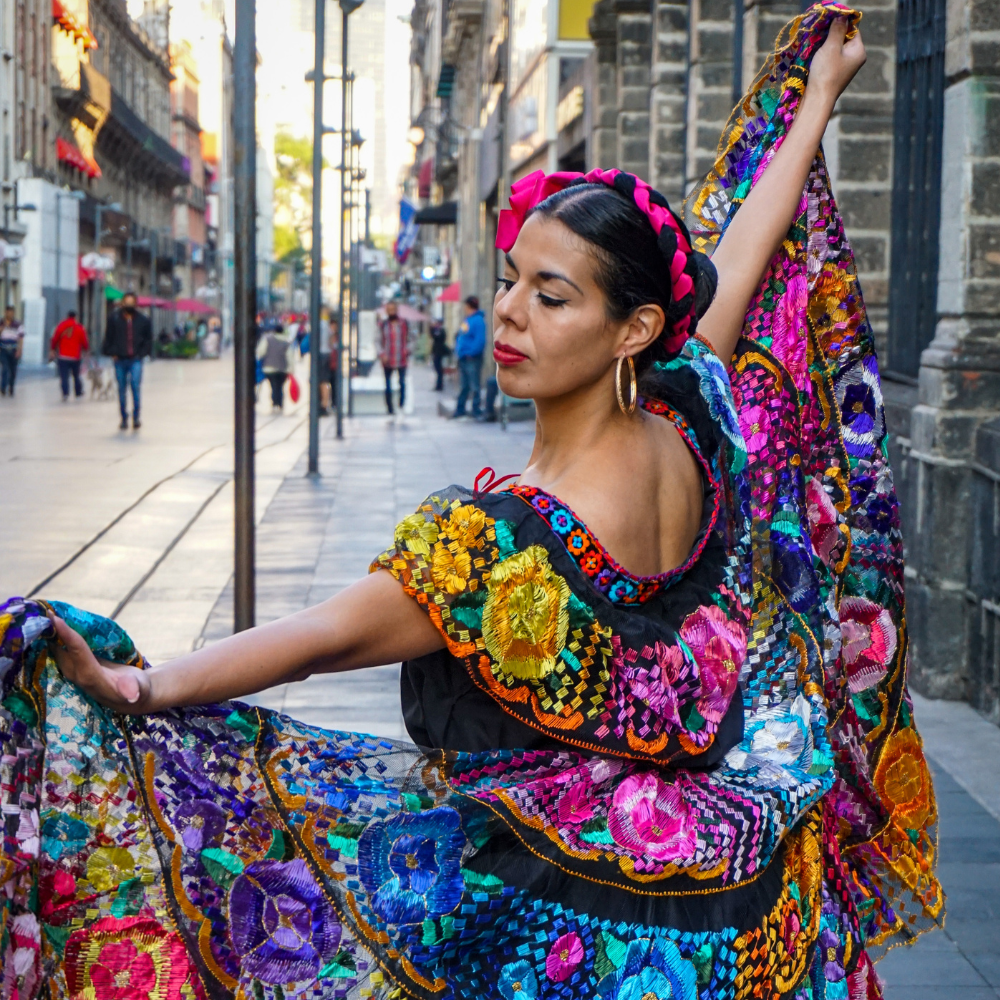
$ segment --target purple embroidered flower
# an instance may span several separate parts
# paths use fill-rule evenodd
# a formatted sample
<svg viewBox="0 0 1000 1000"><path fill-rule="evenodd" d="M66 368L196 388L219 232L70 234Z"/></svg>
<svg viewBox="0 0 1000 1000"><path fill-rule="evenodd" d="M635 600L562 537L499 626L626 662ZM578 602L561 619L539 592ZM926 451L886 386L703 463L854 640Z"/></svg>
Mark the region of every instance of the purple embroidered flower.
<svg viewBox="0 0 1000 1000"><path fill-rule="evenodd" d="M297 858L288 862L267 860L251 863L233 883L229 898L230 927L233 944L240 956L243 972L264 982L284 984L312 980L324 962L338 953L343 929L305 862Z"/></svg>
<svg viewBox="0 0 1000 1000"><path fill-rule="evenodd" d="M212 801L200 799L183 802L176 811L176 822L184 845L191 852L197 854L220 838L225 831L227 815L225 811Z"/></svg>
<svg viewBox="0 0 1000 1000"><path fill-rule="evenodd" d="M546 515L553 510L553 503L551 498L543 494L536 494L531 499L531 503L536 510Z"/></svg>
<svg viewBox="0 0 1000 1000"><path fill-rule="evenodd" d="M836 933L828 926L824 926L820 932L818 942L824 962L824 975L828 982L839 982L845 977L845 970L841 961L841 954L843 950L842 942Z"/></svg>
<svg viewBox="0 0 1000 1000"><path fill-rule="evenodd" d="M892 528L898 525L898 514L894 506L887 497L875 496L868 504L865 512L873 530L882 534L888 534Z"/></svg>
<svg viewBox="0 0 1000 1000"><path fill-rule="evenodd" d="M875 425L876 409L876 402L872 388L864 383L849 385L845 393L842 405L843 421L855 435L870 434Z"/></svg>
<svg viewBox="0 0 1000 1000"><path fill-rule="evenodd" d="M460 903L464 888L460 867L462 852L466 842L458 812L451 807L439 807L416 814L402 813L387 820L370 823L360 838L358 853L359 873L374 912L388 923L416 923L452 912Z"/></svg>
<svg viewBox="0 0 1000 1000"><path fill-rule="evenodd" d="M770 432L771 422L770 417L766 410L760 405L753 405L739 410L738 417L748 453L755 454L763 449L767 444Z"/></svg>
<svg viewBox="0 0 1000 1000"><path fill-rule="evenodd" d="M571 977L583 959L584 955L584 949L580 938L574 931L558 937L553 944L546 958L545 968L547 977L554 982L562 982Z"/></svg>

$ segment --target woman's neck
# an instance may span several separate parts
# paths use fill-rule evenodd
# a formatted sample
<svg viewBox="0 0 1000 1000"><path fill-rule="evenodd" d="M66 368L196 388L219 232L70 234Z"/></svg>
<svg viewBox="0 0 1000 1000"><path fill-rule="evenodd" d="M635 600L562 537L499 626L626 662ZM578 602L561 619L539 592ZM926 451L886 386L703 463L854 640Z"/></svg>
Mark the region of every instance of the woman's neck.
<svg viewBox="0 0 1000 1000"><path fill-rule="evenodd" d="M552 492L560 481L573 476L578 468L592 465L594 460L609 449L619 447L623 440L634 433L633 418L626 418L614 403L613 374L564 396L536 400L536 432L530 459L520 479L521 484L534 486Z"/></svg>

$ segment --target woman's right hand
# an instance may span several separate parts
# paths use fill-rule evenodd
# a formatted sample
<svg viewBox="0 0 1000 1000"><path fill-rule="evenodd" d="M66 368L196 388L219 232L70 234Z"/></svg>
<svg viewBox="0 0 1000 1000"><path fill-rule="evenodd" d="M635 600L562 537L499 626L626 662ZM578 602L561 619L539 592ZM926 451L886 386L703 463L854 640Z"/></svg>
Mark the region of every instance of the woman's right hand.
<svg viewBox="0 0 1000 1000"><path fill-rule="evenodd" d="M50 612L49 616L57 635L51 643L52 654L62 674L101 704L118 712L133 714L148 712L152 696L152 687L150 679L145 672L137 668L100 660L93 653L82 636L73 629L61 618Z"/></svg>

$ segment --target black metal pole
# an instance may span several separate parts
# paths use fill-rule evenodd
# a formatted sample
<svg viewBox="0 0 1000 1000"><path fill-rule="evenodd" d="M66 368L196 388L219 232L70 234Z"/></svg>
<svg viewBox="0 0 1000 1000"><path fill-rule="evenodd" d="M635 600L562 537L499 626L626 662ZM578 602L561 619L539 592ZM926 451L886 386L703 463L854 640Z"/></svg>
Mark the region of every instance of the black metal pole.
<svg viewBox="0 0 1000 1000"><path fill-rule="evenodd" d="M256 284L256 85L255 0L236 0L234 60L234 199L235 233L234 259L235 287L234 319L235 365L235 586L234 630L239 632L255 625L254 413Z"/></svg>
<svg viewBox="0 0 1000 1000"><path fill-rule="evenodd" d="M337 438L343 438L343 426L346 378L345 380L345 327L349 321L345 306L344 284L345 280L345 219L348 164L349 136L347 122L347 87L348 31L349 11L346 5L342 3L341 105L341 137L342 141L341 162L340 239L339 295L340 321L337 332L339 337L336 431ZM346 367L348 379L350 369Z"/></svg>
<svg viewBox="0 0 1000 1000"><path fill-rule="evenodd" d="M734 0L733 57L732 100L734 106L740 103L744 95L743 76L744 19L745 0Z"/></svg>
<svg viewBox="0 0 1000 1000"><path fill-rule="evenodd" d="M319 475L319 429L320 377L319 362L321 349L322 263L322 221L321 214L322 192L322 138L324 133L323 116L323 90L325 79L325 12L326 0L315 0L315 47L313 80L314 88L314 123L312 165L312 224L310 326L310 374L308 475Z"/></svg>

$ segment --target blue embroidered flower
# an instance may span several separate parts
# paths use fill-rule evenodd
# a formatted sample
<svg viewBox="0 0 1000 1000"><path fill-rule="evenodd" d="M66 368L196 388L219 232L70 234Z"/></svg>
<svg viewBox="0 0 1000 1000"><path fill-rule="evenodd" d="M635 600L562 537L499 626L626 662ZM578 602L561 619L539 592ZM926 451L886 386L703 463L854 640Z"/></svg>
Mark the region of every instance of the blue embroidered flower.
<svg viewBox="0 0 1000 1000"><path fill-rule="evenodd" d="M464 886L460 868L461 856L466 841L457 811L449 807L441 807L415 814L405 813L369 825L361 836L358 849L358 864L361 881L368 893L373 911L388 923L416 923L452 912L460 904Z"/></svg>
<svg viewBox="0 0 1000 1000"><path fill-rule="evenodd" d="M706 351L694 366L699 376L700 391L708 406L710 414L717 422L725 435L733 445L732 472L736 473L742 470L746 461L746 448L735 408L727 372L719 359Z"/></svg>
<svg viewBox="0 0 1000 1000"><path fill-rule="evenodd" d="M550 525L554 532L561 534L566 534L573 528L574 524L573 518L564 510L556 510L552 515L550 519Z"/></svg>
<svg viewBox="0 0 1000 1000"><path fill-rule="evenodd" d="M41 850L54 861L58 861L61 857L77 854L82 851L90 837L90 830L86 823L79 819L61 814L55 814L45 819L41 829Z"/></svg>
<svg viewBox="0 0 1000 1000"><path fill-rule="evenodd" d="M498 988L504 1000L536 1000L538 993L538 983L536 974L529 962L522 960L505 965L501 970L498 984Z"/></svg>
<svg viewBox="0 0 1000 1000"><path fill-rule="evenodd" d="M633 940L628 947L623 965L603 980L599 988L600 995L606 1000L697 1000L697 973L693 964L682 957L676 945L668 939L656 937Z"/></svg>
<svg viewBox="0 0 1000 1000"><path fill-rule="evenodd" d="M617 603L626 601L636 593L636 588L634 584L624 579L618 579L610 588L608 592L608 597L610 601Z"/></svg>

